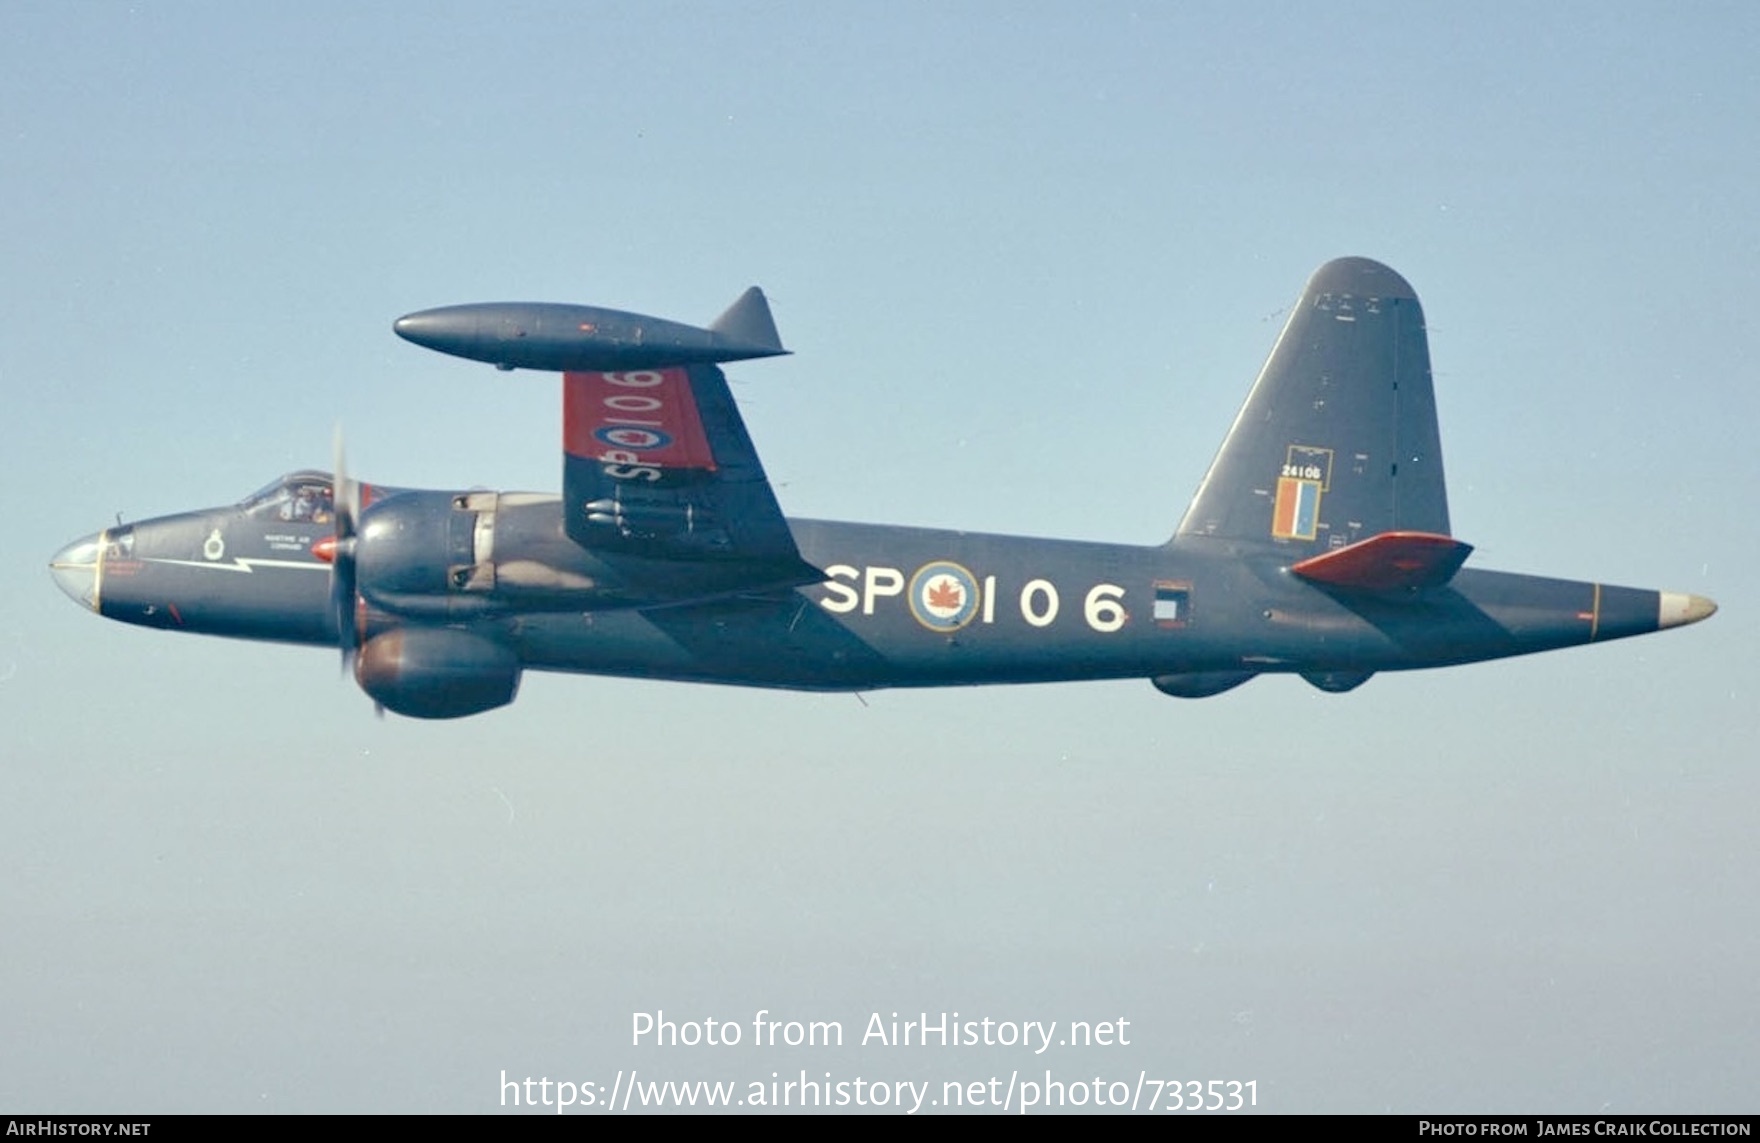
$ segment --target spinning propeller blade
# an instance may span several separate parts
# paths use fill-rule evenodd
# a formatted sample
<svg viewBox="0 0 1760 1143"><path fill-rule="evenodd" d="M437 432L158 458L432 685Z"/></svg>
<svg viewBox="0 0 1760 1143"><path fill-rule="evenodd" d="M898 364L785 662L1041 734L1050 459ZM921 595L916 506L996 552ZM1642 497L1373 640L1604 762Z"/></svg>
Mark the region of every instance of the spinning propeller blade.
<svg viewBox="0 0 1760 1143"><path fill-rule="evenodd" d="M342 669L347 672L360 642L357 606L356 565L356 533L361 507L360 485L347 477L342 429L337 425L333 443L335 537L331 562L331 605L338 633Z"/></svg>

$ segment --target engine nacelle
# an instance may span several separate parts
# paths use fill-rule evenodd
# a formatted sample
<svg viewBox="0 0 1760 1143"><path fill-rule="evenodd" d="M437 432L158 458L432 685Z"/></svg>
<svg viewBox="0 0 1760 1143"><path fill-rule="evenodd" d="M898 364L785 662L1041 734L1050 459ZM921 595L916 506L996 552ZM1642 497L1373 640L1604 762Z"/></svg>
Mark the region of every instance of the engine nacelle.
<svg viewBox="0 0 1760 1143"><path fill-rule="evenodd" d="M371 505L363 512L357 551L359 583L368 597L444 597L461 584L457 580L459 569L469 569L475 562L477 513L459 510L454 495L433 492L404 493Z"/></svg>
<svg viewBox="0 0 1760 1143"><path fill-rule="evenodd" d="M639 607L713 598L752 586L752 566L723 560L648 562L609 560L574 541L565 533L561 500L555 495L483 491L447 492L409 491L378 500L363 511L354 553L357 591L373 611L425 628L457 627L507 615L540 611L578 612ZM769 572L783 582L800 582L798 565ZM607 519L618 520L631 505L613 502ZM586 506L591 512L607 506L596 502Z"/></svg>
<svg viewBox="0 0 1760 1143"><path fill-rule="evenodd" d="M1200 698L1213 696L1234 688L1254 678L1258 672L1250 671L1208 671L1163 675L1154 677L1150 680L1156 689L1167 695L1184 698Z"/></svg>
<svg viewBox="0 0 1760 1143"><path fill-rule="evenodd" d="M378 634L365 642L355 661L355 677L361 688L381 706L404 716L427 719L455 718L479 713L511 703L516 694L522 670L515 650L492 639L460 629L408 626Z"/></svg>

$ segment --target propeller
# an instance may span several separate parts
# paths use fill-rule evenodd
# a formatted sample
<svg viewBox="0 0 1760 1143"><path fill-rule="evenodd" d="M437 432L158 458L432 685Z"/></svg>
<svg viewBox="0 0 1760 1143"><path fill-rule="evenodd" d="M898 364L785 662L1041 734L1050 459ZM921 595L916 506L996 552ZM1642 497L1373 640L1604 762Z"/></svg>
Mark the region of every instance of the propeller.
<svg viewBox="0 0 1760 1143"><path fill-rule="evenodd" d="M361 485L347 477L342 431L339 424L335 431L333 445L333 502L335 535L331 550L331 584L330 601L338 632L342 671L347 673L360 642L357 608L356 535L361 508Z"/></svg>

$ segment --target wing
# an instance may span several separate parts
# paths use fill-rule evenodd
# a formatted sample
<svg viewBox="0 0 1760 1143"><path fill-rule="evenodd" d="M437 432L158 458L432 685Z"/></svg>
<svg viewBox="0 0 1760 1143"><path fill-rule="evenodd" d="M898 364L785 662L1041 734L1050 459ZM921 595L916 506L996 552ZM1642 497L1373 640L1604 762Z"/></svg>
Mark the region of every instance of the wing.
<svg viewBox="0 0 1760 1143"><path fill-rule="evenodd" d="M564 374L564 475L565 529L571 539L592 551L655 558L749 564L751 584L812 583L824 577L801 558L720 369L711 363L682 366L603 372L570 371Z"/></svg>
<svg viewBox="0 0 1760 1143"><path fill-rule="evenodd" d="M763 293L753 286L706 328L600 307L539 303L480 303L431 309L405 315L393 325L398 336L429 349L494 364L500 367L563 371L564 517L567 537L596 554L719 565L727 574L710 578L734 592L820 581L824 575L802 561L717 363L785 354Z"/></svg>

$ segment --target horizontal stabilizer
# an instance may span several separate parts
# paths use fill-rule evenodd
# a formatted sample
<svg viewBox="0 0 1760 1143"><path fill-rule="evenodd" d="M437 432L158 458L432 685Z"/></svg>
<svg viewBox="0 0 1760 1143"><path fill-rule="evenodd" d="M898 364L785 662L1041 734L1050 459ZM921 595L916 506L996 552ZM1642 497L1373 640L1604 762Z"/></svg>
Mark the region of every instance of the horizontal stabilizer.
<svg viewBox="0 0 1760 1143"><path fill-rule="evenodd" d="M1304 579L1342 589L1375 593L1390 593L1436 587L1448 582L1461 567L1473 548L1446 535L1412 531L1391 531L1293 564L1289 570Z"/></svg>

